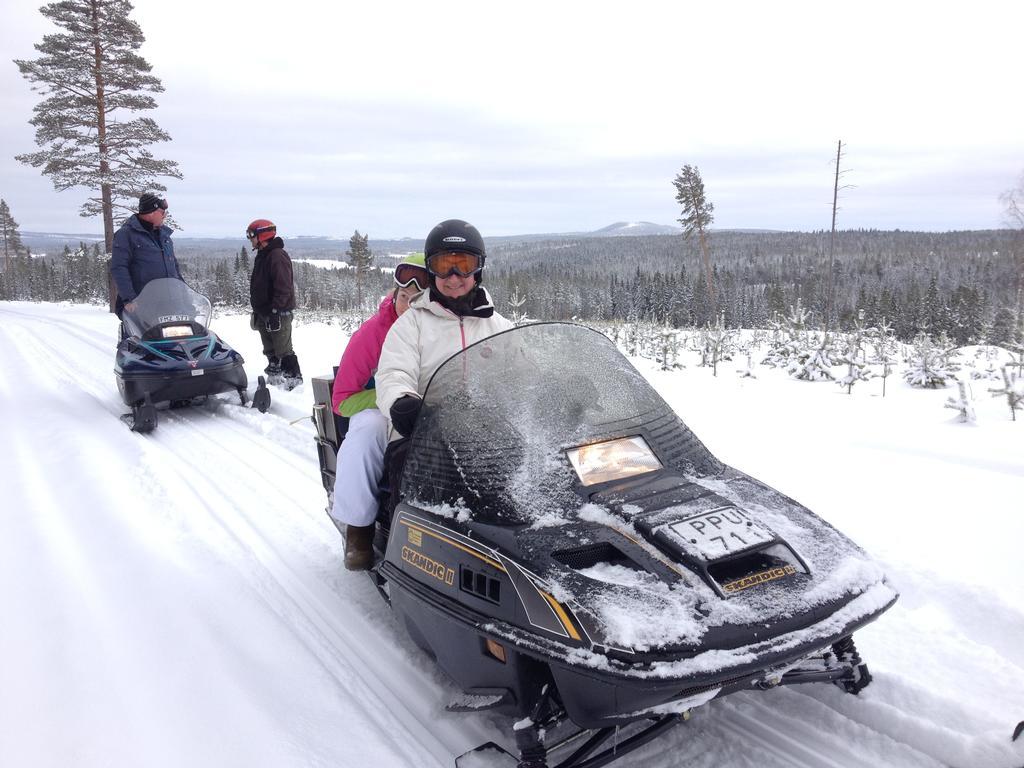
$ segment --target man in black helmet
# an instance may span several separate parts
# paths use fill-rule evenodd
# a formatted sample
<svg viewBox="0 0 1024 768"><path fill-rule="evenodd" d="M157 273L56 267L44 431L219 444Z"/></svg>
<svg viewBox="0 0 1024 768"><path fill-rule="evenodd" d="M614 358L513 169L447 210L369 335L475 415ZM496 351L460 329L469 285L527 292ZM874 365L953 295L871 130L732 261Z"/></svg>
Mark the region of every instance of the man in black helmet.
<svg viewBox="0 0 1024 768"><path fill-rule="evenodd" d="M145 192L139 199L138 212L127 219L114 235L110 268L110 274L116 286L117 294L114 311L120 319L124 308L134 312L134 300L148 282L154 279L168 277L182 279L179 266L176 260L171 239L172 231L164 222L168 208L167 200L152 192Z"/></svg>

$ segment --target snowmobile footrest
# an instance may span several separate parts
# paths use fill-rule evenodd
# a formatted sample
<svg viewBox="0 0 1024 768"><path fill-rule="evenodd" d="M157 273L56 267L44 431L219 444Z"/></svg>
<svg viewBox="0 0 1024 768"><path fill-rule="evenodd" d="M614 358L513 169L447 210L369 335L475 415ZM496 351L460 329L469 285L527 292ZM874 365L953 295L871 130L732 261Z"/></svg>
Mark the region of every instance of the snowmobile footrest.
<svg viewBox="0 0 1024 768"><path fill-rule="evenodd" d="M466 691L452 700L445 708L448 712L466 712L481 711L516 702L512 692L505 688L475 688Z"/></svg>

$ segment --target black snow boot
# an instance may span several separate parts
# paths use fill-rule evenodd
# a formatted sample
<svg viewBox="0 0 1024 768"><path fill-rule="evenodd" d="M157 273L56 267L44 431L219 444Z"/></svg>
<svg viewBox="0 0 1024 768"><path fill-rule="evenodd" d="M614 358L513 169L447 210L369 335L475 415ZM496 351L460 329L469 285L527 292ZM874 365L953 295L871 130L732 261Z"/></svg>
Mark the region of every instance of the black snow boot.
<svg viewBox="0 0 1024 768"><path fill-rule="evenodd" d="M291 390L304 383L297 356L293 353L283 357L281 361L281 366L284 380L283 385L286 390Z"/></svg>
<svg viewBox="0 0 1024 768"><path fill-rule="evenodd" d="M373 541L375 530L375 524L365 526L356 526L350 525L346 526L345 541L345 555L344 562L346 569L355 571L360 570L369 570L373 564L374 557L373 548Z"/></svg>
<svg viewBox="0 0 1024 768"><path fill-rule="evenodd" d="M284 381L283 371L281 361L275 356L267 355L268 365L265 369L268 384L275 385L281 385Z"/></svg>

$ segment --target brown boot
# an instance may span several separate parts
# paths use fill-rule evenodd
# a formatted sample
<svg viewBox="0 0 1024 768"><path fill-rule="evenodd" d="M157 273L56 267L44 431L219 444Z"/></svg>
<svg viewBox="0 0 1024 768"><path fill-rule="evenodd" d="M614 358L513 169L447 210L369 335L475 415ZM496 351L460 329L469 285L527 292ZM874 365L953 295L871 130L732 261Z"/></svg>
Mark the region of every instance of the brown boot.
<svg viewBox="0 0 1024 768"><path fill-rule="evenodd" d="M371 524L367 526L356 526L350 525L346 526L345 543L345 557L344 562L346 569L354 571L370 569L374 562L373 543L375 525Z"/></svg>

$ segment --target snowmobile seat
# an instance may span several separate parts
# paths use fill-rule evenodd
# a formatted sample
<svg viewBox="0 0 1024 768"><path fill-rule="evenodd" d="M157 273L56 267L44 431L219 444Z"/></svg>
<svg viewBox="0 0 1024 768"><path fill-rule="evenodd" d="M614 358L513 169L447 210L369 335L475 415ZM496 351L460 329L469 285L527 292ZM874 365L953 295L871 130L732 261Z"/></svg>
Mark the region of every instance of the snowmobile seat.
<svg viewBox="0 0 1024 768"><path fill-rule="evenodd" d="M331 406L331 395L337 370L336 366L332 375L314 377L312 381L314 396L314 402L312 418L316 432L315 440L321 472L322 485L329 494L333 490L336 467L336 458L338 450L348 429L349 419L334 412Z"/></svg>

